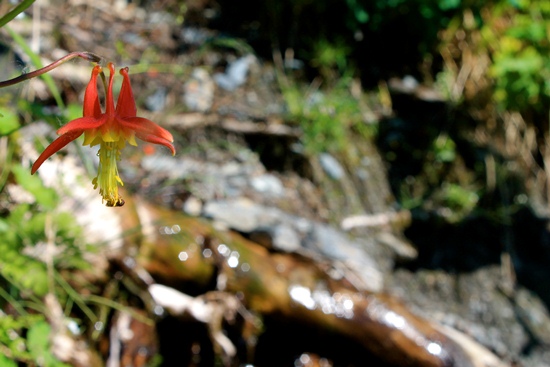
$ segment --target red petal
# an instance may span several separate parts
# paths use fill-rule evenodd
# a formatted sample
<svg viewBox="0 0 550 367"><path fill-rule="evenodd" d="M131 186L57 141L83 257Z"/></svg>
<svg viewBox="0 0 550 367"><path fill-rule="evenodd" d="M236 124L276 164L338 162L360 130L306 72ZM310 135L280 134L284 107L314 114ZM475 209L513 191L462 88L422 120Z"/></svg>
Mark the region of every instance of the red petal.
<svg viewBox="0 0 550 367"><path fill-rule="evenodd" d="M93 129L102 126L105 122L107 118L99 118L101 119L90 117L82 117L71 121L56 131L58 135L64 135L76 131L80 131L81 134L85 130Z"/></svg>
<svg viewBox="0 0 550 367"><path fill-rule="evenodd" d="M69 143L74 140L78 138L83 132L82 130L75 130L63 135L59 137L55 140L42 152L38 158L34 163L31 170L31 174L34 174L39 168L45 160L64 147Z"/></svg>
<svg viewBox="0 0 550 367"><path fill-rule="evenodd" d="M123 82L120 91L117 103L116 110L117 116L124 118L129 117L136 117L137 111L134 97L128 73L128 68L124 68L119 71L123 77Z"/></svg>
<svg viewBox="0 0 550 367"><path fill-rule="evenodd" d="M170 142L174 141L172 134L155 123L145 118L137 117L133 117L131 118L117 118L117 122L122 126L126 128L130 129L143 136L148 135L153 135Z"/></svg>
<svg viewBox="0 0 550 367"><path fill-rule="evenodd" d="M97 89L97 77L101 70L101 66L95 66L92 72L91 78L86 88L84 97L83 116L88 117L98 117L101 113L101 109L98 96Z"/></svg>
<svg viewBox="0 0 550 367"><path fill-rule="evenodd" d="M147 142L157 144L163 145L169 149L174 156L176 152L174 145L169 141L160 137L154 135L139 133L141 132L136 132L136 136L140 139Z"/></svg>
<svg viewBox="0 0 550 367"><path fill-rule="evenodd" d="M112 89L113 85L113 82L115 71L113 63L109 62L111 63L108 63L108 67L110 71L108 88L107 89L106 102L105 100L106 110L106 114L109 116L113 116L115 112L114 102Z"/></svg>

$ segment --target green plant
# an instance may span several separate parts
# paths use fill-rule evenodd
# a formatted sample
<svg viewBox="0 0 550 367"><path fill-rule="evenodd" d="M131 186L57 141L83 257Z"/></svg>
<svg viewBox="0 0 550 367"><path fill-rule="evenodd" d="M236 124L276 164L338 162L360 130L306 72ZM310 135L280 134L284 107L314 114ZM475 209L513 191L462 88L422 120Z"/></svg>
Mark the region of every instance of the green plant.
<svg viewBox="0 0 550 367"><path fill-rule="evenodd" d="M27 168L14 164L11 168L12 182L22 188L35 204L21 203L17 204L8 202L5 193L0 193L2 201L8 210L0 218L0 356L0 366L16 366L20 363L56 367L66 365L55 358L49 345L50 327L46 320L47 311L42 300L47 293L54 294L68 305L77 304L82 312L95 319L94 315L82 300L57 273L63 270L89 269L89 264L84 258L84 254L94 250L84 242L81 231L72 214L56 210L60 198L55 191L44 186L41 180L36 176L31 176ZM1 310L11 310L8 316Z"/></svg>
<svg viewBox="0 0 550 367"><path fill-rule="evenodd" d="M61 198L59 192L45 185L39 175L32 175L30 169L21 164L18 155L24 147L18 139L24 132L19 128L27 122L44 120L59 128L60 121L75 120L83 116L82 106L67 105L48 72L69 60L78 57L94 63L99 63L103 60L98 56L87 52L73 52L44 67L39 56L33 52L21 35L11 29L6 24L34 2L26 0L0 18L0 25L22 51L26 53L35 69L8 80L0 80L0 88L6 88L38 76L44 80L61 114L55 109L44 108L43 103L20 100L11 89L0 101L0 367L27 366L61 367L68 366L56 354L56 343L52 343L52 338L63 332L63 337L72 335L62 326L63 322L73 318L82 331L89 332L91 340L95 342L103 332L103 327L108 321L110 309L127 312L140 321L151 323L149 319L112 299L89 293L101 289L80 277L92 270L89 263L91 255L100 247L88 245L74 214L60 210ZM136 109L125 68L120 71L126 81L122 88L122 94L126 93L124 112L126 117ZM83 114L97 116L99 102L96 91L95 98L88 98ZM64 314L53 312L52 307L46 308L52 299L64 308ZM69 141L62 141L55 146L57 151ZM95 79L89 84L96 89L97 84ZM150 137L150 129L140 137ZM114 73L112 64L108 64L112 76ZM86 289L85 295L81 294L82 288ZM89 95L92 88L86 88ZM84 281L83 287L78 286Z"/></svg>
<svg viewBox="0 0 550 367"><path fill-rule="evenodd" d="M364 108L361 100L364 96L354 96L351 91L352 79L344 78L337 85L330 89L323 91L317 89L310 91L305 91L294 84L281 88L290 113L290 118L297 121L303 132L303 141L306 151L311 154L316 154L322 152L343 152L349 140L349 134L356 132L365 138L371 138L374 134L374 126L367 124Z"/></svg>
<svg viewBox="0 0 550 367"><path fill-rule="evenodd" d="M19 362L28 365L38 365L48 367L68 367L69 365L61 362L52 354L50 346L50 338L51 328L45 320L43 315L33 315L28 314L17 317L2 315L0 318L0 366L5 367L17 367Z"/></svg>
<svg viewBox="0 0 550 367"><path fill-rule="evenodd" d="M546 1L521 0L512 2L502 1L493 9L482 30L493 59L491 74L495 82L494 96L502 108L508 110L525 111L534 110L539 113L546 114L550 105L550 44L548 30L550 26L550 3Z"/></svg>
<svg viewBox="0 0 550 367"><path fill-rule="evenodd" d="M349 57L351 53L351 47L344 42L344 40L339 40L335 42L330 42L325 39L319 39L313 46L312 57L310 63L312 66L319 70L320 74L326 82L333 83L341 77L347 79L347 75L352 75L355 70L352 65L350 65Z"/></svg>

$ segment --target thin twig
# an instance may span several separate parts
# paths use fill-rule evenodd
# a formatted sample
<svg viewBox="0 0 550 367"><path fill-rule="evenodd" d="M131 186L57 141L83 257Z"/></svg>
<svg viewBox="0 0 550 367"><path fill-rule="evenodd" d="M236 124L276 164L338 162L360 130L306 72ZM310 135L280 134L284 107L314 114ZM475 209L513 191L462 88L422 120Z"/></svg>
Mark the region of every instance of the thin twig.
<svg viewBox="0 0 550 367"><path fill-rule="evenodd" d="M34 71L27 73L21 75L15 78L5 81L0 81L0 88L11 86L24 81L41 75L50 71L64 63L74 58L79 57L83 59L91 62L100 63L103 58L90 52L73 52L50 64L44 67Z"/></svg>

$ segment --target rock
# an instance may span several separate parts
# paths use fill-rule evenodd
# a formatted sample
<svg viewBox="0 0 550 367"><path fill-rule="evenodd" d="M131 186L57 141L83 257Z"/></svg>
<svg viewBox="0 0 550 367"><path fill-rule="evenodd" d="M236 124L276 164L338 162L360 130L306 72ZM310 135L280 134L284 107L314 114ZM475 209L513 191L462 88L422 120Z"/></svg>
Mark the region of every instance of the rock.
<svg viewBox="0 0 550 367"><path fill-rule="evenodd" d="M264 174L259 176L253 177L250 182L251 186L258 192L265 195L273 197L282 197L285 191L284 187L280 179L275 176L271 174Z"/></svg>
<svg viewBox="0 0 550 367"><path fill-rule="evenodd" d="M449 274L440 270L418 270L414 275L404 269L398 269L392 279L388 279L388 288L412 306L414 312L431 318L446 326L462 332L506 360L512 360L536 344L547 345L549 335L548 328L550 320L545 306L519 284L514 296L507 296L502 291L502 272L500 266L493 265L480 268L470 273ZM549 366L541 363L526 364L522 365Z"/></svg>
<svg viewBox="0 0 550 367"><path fill-rule="evenodd" d="M301 247L301 238L296 230L289 225L283 223L276 226L264 228L254 230L250 235L250 239L258 243L267 248L287 252L293 252L298 251Z"/></svg>
<svg viewBox="0 0 550 367"><path fill-rule="evenodd" d="M215 85L213 80L208 72L202 68L195 68L191 74L191 76L184 85L184 91L183 100L188 109L192 111L206 112L211 109L213 101Z"/></svg>
<svg viewBox="0 0 550 367"><path fill-rule="evenodd" d="M318 252L331 259L339 261L355 273L361 278L363 287L371 291L381 291L383 287L383 274L377 264L359 243L350 240L346 234L324 224L315 223L306 241L305 246L310 249L314 249Z"/></svg>
<svg viewBox="0 0 550 367"><path fill-rule="evenodd" d="M256 241L269 248L285 252L308 250L313 254L332 260L344 265L346 269L355 273L364 289L380 291L383 286L383 276L381 267L387 267L387 260L380 259L374 260L368 252L369 246L372 251L376 247L373 243L353 241L344 233L333 227L288 214L278 209L257 204L245 198L240 198L232 200L209 201L205 206L203 214L227 227L249 235Z"/></svg>
<svg viewBox="0 0 550 367"><path fill-rule="evenodd" d="M524 326L529 332L533 338L544 345L550 345L550 316L548 311L545 306L535 294L525 289L521 288L517 290L515 298L515 307L518 317L524 322Z"/></svg>
<svg viewBox="0 0 550 367"><path fill-rule="evenodd" d="M260 226L262 222L260 219L261 209L249 200L242 198L243 199L208 202L204 208L204 215L217 221L222 222L230 228L246 233L251 232Z"/></svg>
<svg viewBox="0 0 550 367"><path fill-rule="evenodd" d="M232 91L244 84L246 82L246 78L250 65L255 61L255 57L251 55L246 55L230 63L225 72L226 73L218 73L214 75L214 79L217 84L222 88L229 91Z"/></svg>
<svg viewBox="0 0 550 367"><path fill-rule="evenodd" d="M263 172L263 167L251 155L248 160L238 163L232 160L222 163L215 163L213 158L210 162L205 162L201 160L190 157L179 157L175 158L167 155L156 154L143 157L141 163L142 167L146 172L150 180L154 179L161 185L166 179L171 180L182 180L184 179L188 181L188 190L196 197L204 202L217 198L234 198L241 197L249 187L249 177L257 172Z"/></svg>
<svg viewBox="0 0 550 367"><path fill-rule="evenodd" d="M181 31L181 36L184 43L195 46L201 46L207 42L208 38L213 36L206 30L202 28L190 27L184 27Z"/></svg>
<svg viewBox="0 0 550 367"><path fill-rule="evenodd" d="M301 239L297 232L292 228L288 225L282 224L275 227L272 235L273 245L276 249L288 252L298 251L301 246Z"/></svg>
<svg viewBox="0 0 550 367"><path fill-rule="evenodd" d="M322 167L325 172L333 179L338 180L344 177L345 173L343 168L339 162L331 155L327 153L321 153L319 156L319 160Z"/></svg>
<svg viewBox="0 0 550 367"><path fill-rule="evenodd" d="M166 88L162 87L157 89L154 93L146 98L145 102L145 106L149 111L156 112L163 110L165 106L166 102L166 97L167 93Z"/></svg>

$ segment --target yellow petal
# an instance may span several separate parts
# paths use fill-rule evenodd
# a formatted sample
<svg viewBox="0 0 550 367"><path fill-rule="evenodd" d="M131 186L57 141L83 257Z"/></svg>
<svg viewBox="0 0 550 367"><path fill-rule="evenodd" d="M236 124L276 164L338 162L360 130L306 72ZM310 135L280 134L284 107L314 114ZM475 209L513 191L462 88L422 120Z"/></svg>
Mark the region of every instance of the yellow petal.
<svg viewBox="0 0 550 367"><path fill-rule="evenodd" d="M97 136L97 132L94 130L84 131L84 139L83 146L89 145L92 146L91 144Z"/></svg>

